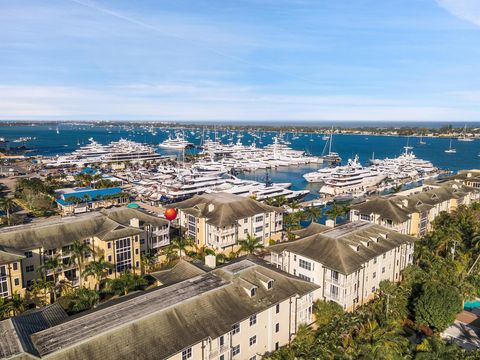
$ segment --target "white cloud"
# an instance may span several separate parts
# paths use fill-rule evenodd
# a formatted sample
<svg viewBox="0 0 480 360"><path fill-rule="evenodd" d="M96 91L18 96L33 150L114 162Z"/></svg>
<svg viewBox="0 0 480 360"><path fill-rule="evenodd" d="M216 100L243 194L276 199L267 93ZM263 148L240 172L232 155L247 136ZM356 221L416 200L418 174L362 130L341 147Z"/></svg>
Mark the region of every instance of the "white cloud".
<svg viewBox="0 0 480 360"><path fill-rule="evenodd" d="M479 120L480 110L476 112L459 107L416 103L411 100L397 100L364 96L342 96L330 95L322 96L282 95L262 92L258 89L232 86L220 83L193 83L181 85L164 84L148 85L140 84L97 89L54 86L16 86L0 85L0 119L68 119L163 120L182 121L195 120L333 120L359 120L398 121Z"/></svg>
<svg viewBox="0 0 480 360"><path fill-rule="evenodd" d="M437 0L438 4L453 15L461 19L472 23L480 27L480 0Z"/></svg>

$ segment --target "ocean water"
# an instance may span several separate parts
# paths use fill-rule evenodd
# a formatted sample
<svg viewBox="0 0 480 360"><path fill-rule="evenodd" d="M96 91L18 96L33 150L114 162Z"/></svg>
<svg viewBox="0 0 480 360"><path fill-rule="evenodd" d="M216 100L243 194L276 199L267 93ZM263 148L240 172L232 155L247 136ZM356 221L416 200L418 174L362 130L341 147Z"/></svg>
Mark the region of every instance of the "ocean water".
<svg viewBox="0 0 480 360"><path fill-rule="evenodd" d="M38 125L34 126L22 125L0 126L0 137L6 138L11 146L19 146L24 145L31 149L30 155L58 155L70 152L82 145L88 143L88 139L92 138L101 143L106 143L124 138L153 145L157 145L168 137L175 130L155 129L156 135L143 128L119 125L101 126L93 125L78 125L66 123L58 125L58 135L56 125ZM480 139L472 142L462 142L452 139L452 147L457 149L457 154L447 154L443 151L449 148L450 139L442 138L424 138L425 144L419 144L419 138L409 137L350 135L334 135L333 139L332 150L339 153L344 163L356 155L360 156L360 161L364 163L374 156L376 158L394 157L399 155L404 151L403 147L408 143L417 157L431 161L437 167L454 171L462 169L480 168ZM318 185L309 184L301 177L305 173L316 169L321 165L307 165L309 166L285 167L274 170L269 170L270 179L275 182L292 182L292 189L309 189L314 196L318 191ZM321 134L297 134L298 139L292 139L293 134L287 134L283 137L291 142L291 148L307 151L314 155L321 155L326 143ZM273 142L272 138L277 133L260 131L255 133L255 138L245 131L228 133L217 131L217 139L225 143L232 139L235 143L241 134L242 143L249 145L256 140L257 147L261 147ZM213 130L207 130L200 127L195 130L185 130L184 134L187 139L195 144L200 145L203 130L206 136L214 140L215 134ZM265 179L266 171L244 173L242 177L261 181ZM12 142L21 137L30 137L35 139L24 143ZM162 153L173 153L168 151L157 150Z"/></svg>

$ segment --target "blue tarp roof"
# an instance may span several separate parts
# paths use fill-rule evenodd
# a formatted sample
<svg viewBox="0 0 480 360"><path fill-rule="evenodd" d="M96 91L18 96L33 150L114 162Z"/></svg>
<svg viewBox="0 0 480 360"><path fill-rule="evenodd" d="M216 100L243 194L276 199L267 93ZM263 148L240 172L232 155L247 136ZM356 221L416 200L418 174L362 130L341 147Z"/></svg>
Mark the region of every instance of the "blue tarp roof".
<svg viewBox="0 0 480 360"><path fill-rule="evenodd" d="M63 194L55 201L61 205L69 205L73 203L65 201L65 199L71 196L77 197L83 200L83 195L89 195L91 199L89 202L95 201L96 197L100 196L117 194L122 192L122 189L119 187L114 187L112 188L98 189L82 188L78 188L71 192Z"/></svg>

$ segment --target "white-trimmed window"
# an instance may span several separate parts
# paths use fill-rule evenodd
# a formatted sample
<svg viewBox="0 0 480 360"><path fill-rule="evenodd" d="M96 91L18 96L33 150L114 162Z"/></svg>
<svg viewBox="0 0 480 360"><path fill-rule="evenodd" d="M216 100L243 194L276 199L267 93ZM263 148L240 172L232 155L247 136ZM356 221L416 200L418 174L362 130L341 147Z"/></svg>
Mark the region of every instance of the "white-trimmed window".
<svg viewBox="0 0 480 360"><path fill-rule="evenodd" d="M305 269L309 271L311 271L312 266L311 263L302 259L299 259L299 265L300 267Z"/></svg>
<svg viewBox="0 0 480 360"><path fill-rule="evenodd" d="M191 359L192 357L192 348L190 348L192 347L188 348L182 351L182 360L184 360Z"/></svg>
<svg viewBox="0 0 480 360"><path fill-rule="evenodd" d="M252 315L249 320L250 326L252 326L256 324L257 320L257 319L256 315Z"/></svg>
<svg viewBox="0 0 480 360"><path fill-rule="evenodd" d="M233 347L232 350L232 356L235 356L239 354L240 352L240 345L237 345Z"/></svg>
<svg viewBox="0 0 480 360"><path fill-rule="evenodd" d="M236 334L240 332L240 325L238 322L236 325L235 323L232 327L232 334Z"/></svg>
<svg viewBox="0 0 480 360"><path fill-rule="evenodd" d="M131 262L132 255L130 238L116 240L115 245L115 253L116 271L121 272L132 267Z"/></svg>
<svg viewBox="0 0 480 360"><path fill-rule="evenodd" d="M5 298L9 296L8 281L7 271L7 267L5 266L0 266L0 298Z"/></svg>
<svg viewBox="0 0 480 360"><path fill-rule="evenodd" d="M257 340L256 335L255 335L249 338L249 346L252 346L256 344Z"/></svg>

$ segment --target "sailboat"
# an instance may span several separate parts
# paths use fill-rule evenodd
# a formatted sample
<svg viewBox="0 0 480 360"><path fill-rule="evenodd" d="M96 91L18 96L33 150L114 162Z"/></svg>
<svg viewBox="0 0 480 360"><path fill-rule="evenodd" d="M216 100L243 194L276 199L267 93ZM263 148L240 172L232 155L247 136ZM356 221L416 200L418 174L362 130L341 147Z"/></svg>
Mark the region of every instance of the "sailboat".
<svg viewBox="0 0 480 360"><path fill-rule="evenodd" d="M420 135L419 145L420 144L421 145L425 145L426 143L423 139L423 135Z"/></svg>
<svg viewBox="0 0 480 360"><path fill-rule="evenodd" d="M409 146L409 137L407 137L407 143L405 147L404 145L404 148L406 151L411 150L414 148L411 146Z"/></svg>
<svg viewBox="0 0 480 360"><path fill-rule="evenodd" d="M466 123L462 132L462 136L456 139L459 141L465 142L469 142L473 141L473 139L466 136Z"/></svg>
<svg viewBox="0 0 480 360"><path fill-rule="evenodd" d="M61 133L59 131L59 127L57 126L56 130L56 134L57 134Z"/></svg>
<svg viewBox="0 0 480 360"><path fill-rule="evenodd" d="M450 139L450 142L449 149L445 150L445 153L456 153L456 149L454 148L452 148L452 139Z"/></svg>

